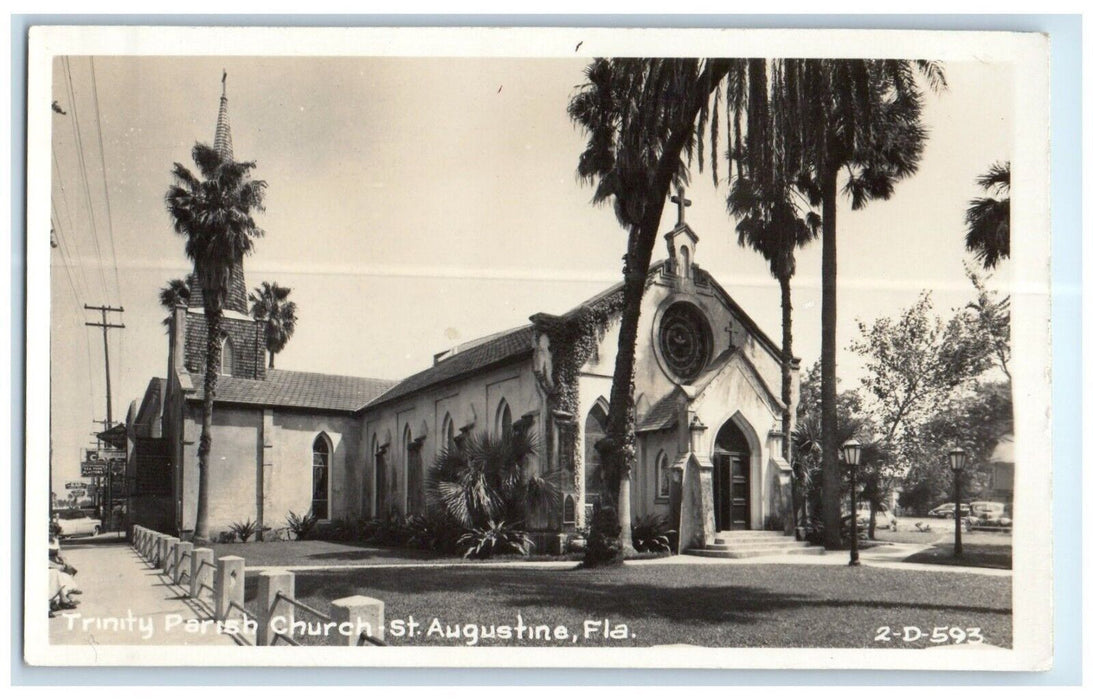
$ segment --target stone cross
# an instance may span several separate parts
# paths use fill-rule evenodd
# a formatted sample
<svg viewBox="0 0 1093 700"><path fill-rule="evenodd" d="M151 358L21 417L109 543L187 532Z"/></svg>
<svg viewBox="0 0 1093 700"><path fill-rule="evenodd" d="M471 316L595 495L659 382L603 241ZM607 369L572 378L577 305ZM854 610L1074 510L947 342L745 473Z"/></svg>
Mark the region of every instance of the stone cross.
<svg viewBox="0 0 1093 700"><path fill-rule="evenodd" d="M671 201L677 204L677 208L678 212L677 217L677 225L682 225L685 220L685 208L692 204L691 200L685 198L685 189L681 187L677 189L679 194L671 196Z"/></svg>

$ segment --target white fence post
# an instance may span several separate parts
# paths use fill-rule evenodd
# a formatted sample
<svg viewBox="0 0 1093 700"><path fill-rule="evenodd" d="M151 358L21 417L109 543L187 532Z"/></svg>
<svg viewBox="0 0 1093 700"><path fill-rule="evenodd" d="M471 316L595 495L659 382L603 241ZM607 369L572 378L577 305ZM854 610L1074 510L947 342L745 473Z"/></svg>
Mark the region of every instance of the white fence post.
<svg viewBox="0 0 1093 700"><path fill-rule="evenodd" d="M211 586L214 569L213 564L214 558L212 548L196 548L192 550L190 565L190 597L196 599L200 598L205 586Z"/></svg>
<svg viewBox="0 0 1093 700"><path fill-rule="evenodd" d="M337 631L342 640L343 645L356 646L362 632L383 641L384 637L384 602L377 599L359 595L334 600L331 604L331 618L337 625Z"/></svg>
<svg viewBox="0 0 1093 700"><path fill-rule="evenodd" d="M244 558L236 556L225 556L219 558L216 563L214 590L215 606L214 604L215 618L222 621L228 619L230 603L234 603L242 607L244 602Z"/></svg>
<svg viewBox="0 0 1093 700"><path fill-rule="evenodd" d="M184 575L190 574L191 568L191 561L194 548L192 542L181 542L176 545L176 558L172 580L177 584L181 584Z"/></svg>
<svg viewBox="0 0 1093 700"><path fill-rule="evenodd" d="M290 635L294 614L292 605L278 599L278 593L294 598L294 574L290 571L261 571L258 576L257 611L257 629L256 645L261 646L273 645L275 639L274 630Z"/></svg>

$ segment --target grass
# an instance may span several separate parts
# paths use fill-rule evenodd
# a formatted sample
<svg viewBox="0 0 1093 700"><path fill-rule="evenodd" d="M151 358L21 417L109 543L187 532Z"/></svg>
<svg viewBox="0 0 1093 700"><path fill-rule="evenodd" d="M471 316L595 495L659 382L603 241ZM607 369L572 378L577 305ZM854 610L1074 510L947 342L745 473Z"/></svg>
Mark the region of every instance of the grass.
<svg viewBox="0 0 1093 700"><path fill-rule="evenodd" d="M349 564L401 564L409 562L452 558L431 551L402 548L394 548L317 540L233 543L211 545L216 557L231 555L244 557L246 566L338 565Z"/></svg>
<svg viewBox="0 0 1093 700"><path fill-rule="evenodd" d="M903 560L909 563L921 563L960 566L968 566L1001 569L1012 569L1012 546L1008 544L999 544L963 541L963 554L959 559L953 556L954 543L950 542L936 544Z"/></svg>
<svg viewBox="0 0 1093 700"><path fill-rule="evenodd" d="M531 645L640 646L683 644L717 647L766 647L922 648L934 626L977 627L989 644L1008 647L1012 645L1011 579L967 574L808 565L699 565L669 564L586 570L549 571L528 569L416 568L299 572L296 577L296 597L319 610L328 610L330 600L360 594L384 600L389 645ZM517 626L518 620L538 630L539 639L505 640L483 638L483 633L502 625ZM910 624L927 633L916 643L874 641L881 626L899 629ZM419 624L415 638L393 635L392 621ZM624 635L621 639L603 638L604 627ZM564 641L553 639L556 626L566 626ZM255 594L253 582L248 588L248 606Z"/></svg>

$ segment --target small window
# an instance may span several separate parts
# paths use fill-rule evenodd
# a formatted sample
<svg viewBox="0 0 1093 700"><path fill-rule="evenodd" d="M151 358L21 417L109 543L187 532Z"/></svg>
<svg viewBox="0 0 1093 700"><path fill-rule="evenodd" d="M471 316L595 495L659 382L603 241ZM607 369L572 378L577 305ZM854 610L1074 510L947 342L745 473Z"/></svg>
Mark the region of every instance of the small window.
<svg viewBox="0 0 1093 700"><path fill-rule="evenodd" d="M224 376L233 376L234 352L233 347L229 338L225 337L221 349L221 365L220 374Z"/></svg>
<svg viewBox="0 0 1093 700"><path fill-rule="evenodd" d="M452 452L456 445L454 431L454 424L451 418L450 414L446 414L442 423L441 438L442 438L440 443L441 449Z"/></svg>
<svg viewBox="0 0 1093 700"><path fill-rule="evenodd" d="M314 516L321 520L329 519L329 483L330 461L330 447L324 435L320 434L313 443L313 457L312 461L313 479L313 487L311 511Z"/></svg>
<svg viewBox="0 0 1093 700"><path fill-rule="evenodd" d="M661 501L665 501L669 499L670 495L670 467L668 458L665 452L661 451L658 455L655 468L656 490L656 500Z"/></svg>
<svg viewBox="0 0 1093 700"><path fill-rule="evenodd" d="M512 432L512 418L511 411L507 403L502 399L498 412L497 424L495 430L496 435L499 437L511 436Z"/></svg>

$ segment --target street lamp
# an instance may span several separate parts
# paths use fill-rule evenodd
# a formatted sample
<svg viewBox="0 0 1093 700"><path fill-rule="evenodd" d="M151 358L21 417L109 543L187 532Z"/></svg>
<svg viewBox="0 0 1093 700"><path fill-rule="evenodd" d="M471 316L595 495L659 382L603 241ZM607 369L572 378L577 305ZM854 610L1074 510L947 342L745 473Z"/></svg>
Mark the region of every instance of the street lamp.
<svg viewBox="0 0 1093 700"><path fill-rule="evenodd" d="M856 470L860 463L862 443L852 438L843 443L840 449L842 461L850 468L851 521L850 566L856 566L860 565L858 553L857 505L856 500Z"/></svg>
<svg viewBox="0 0 1093 700"><path fill-rule="evenodd" d="M955 507L954 512L955 534L953 557L962 557L962 550L961 527L962 526L960 488L961 476L966 463L967 455L963 448L957 447L949 451L949 465L953 474L954 484L954 495Z"/></svg>

